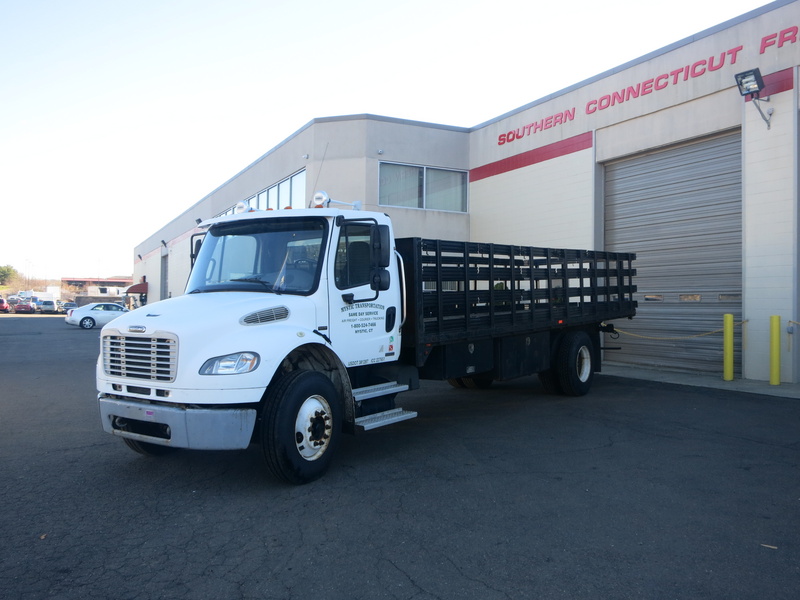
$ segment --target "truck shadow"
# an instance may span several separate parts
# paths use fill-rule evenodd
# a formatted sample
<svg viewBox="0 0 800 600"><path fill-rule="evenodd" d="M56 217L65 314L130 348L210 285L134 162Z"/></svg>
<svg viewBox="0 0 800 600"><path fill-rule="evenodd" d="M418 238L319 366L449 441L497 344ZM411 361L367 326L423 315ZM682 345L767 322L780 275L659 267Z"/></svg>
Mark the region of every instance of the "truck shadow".
<svg viewBox="0 0 800 600"><path fill-rule="evenodd" d="M469 474L472 468L506 453L520 458L526 451L537 452L537 444L530 444L530 438L547 439L552 424L577 415L599 401L594 395L601 396L604 389L616 384L610 380L595 380L597 394L580 397L566 397L547 394L535 376L504 382L497 382L487 389L457 389L444 382L423 381L420 389L397 397L397 404L419 413L418 418L354 435L343 435L336 457L328 473L320 480L300 487L323 485L337 487L388 481L416 480L425 472L428 477L449 478L456 473ZM239 451L179 451L160 457L139 456L120 443L112 453L115 473L125 486L148 487L178 490L191 488L198 491L235 494L296 489L274 479L267 470L259 446L255 445Z"/></svg>

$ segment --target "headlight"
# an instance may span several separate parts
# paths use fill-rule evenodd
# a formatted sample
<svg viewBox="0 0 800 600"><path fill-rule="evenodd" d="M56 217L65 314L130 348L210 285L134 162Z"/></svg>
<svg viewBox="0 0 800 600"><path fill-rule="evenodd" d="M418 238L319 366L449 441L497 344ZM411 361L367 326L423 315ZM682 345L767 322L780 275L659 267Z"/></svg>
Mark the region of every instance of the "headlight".
<svg viewBox="0 0 800 600"><path fill-rule="evenodd" d="M199 374L204 375L228 375L246 373L250 372L256 369L260 361L259 355L253 352L241 352L213 358L206 361L200 369Z"/></svg>

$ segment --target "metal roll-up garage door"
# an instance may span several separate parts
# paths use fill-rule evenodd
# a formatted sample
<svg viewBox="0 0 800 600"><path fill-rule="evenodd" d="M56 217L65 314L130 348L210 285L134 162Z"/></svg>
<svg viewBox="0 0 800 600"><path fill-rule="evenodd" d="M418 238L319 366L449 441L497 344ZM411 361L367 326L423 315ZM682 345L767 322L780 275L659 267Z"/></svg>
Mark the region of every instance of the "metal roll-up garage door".
<svg viewBox="0 0 800 600"><path fill-rule="evenodd" d="M741 363L742 265L741 136L738 131L659 150L605 164L605 230L606 250L636 252L636 260L639 309L634 320L617 322L618 328L626 331L616 340L606 339L606 345L622 349L606 352L606 360L656 368L722 373L722 333L705 334L722 328L724 313L733 313L735 324L735 371L741 373Z"/></svg>

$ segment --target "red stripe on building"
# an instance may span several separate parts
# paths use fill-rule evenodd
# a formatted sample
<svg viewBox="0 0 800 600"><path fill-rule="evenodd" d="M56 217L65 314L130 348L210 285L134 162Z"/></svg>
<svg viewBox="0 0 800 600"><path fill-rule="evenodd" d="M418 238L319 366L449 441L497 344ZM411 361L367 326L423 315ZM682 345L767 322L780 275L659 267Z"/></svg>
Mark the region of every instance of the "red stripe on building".
<svg viewBox="0 0 800 600"><path fill-rule="evenodd" d="M491 163L470 170L470 181L473 182L559 157L590 148L593 143L593 136L592 131L573 137Z"/></svg>
<svg viewBox="0 0 800 600"><path fill-rule="evenodd" d="M792 90L794 86L794 68L790 68L763 76L765 86L760 95L766 98L770 95ZM749 95L745 100L749 102L752 98Z"/></svg>

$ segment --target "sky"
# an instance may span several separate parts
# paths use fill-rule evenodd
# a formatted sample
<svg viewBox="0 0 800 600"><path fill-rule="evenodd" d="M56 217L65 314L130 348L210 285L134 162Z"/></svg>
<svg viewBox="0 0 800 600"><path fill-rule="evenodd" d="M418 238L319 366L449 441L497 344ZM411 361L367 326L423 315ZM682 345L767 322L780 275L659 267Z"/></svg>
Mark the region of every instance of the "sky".
<svg viewBox="0 0 800 600"><path fill-rule="evenodd" d="M405 0L398 2L368 0L136 0L0 0L0 266L10 265L29 278L132 276L135 246L314 118L364 113L465 127L474 126L766 4L766 0L672 0L658 3L633 0L539 2L535 0Z"/></svg>

